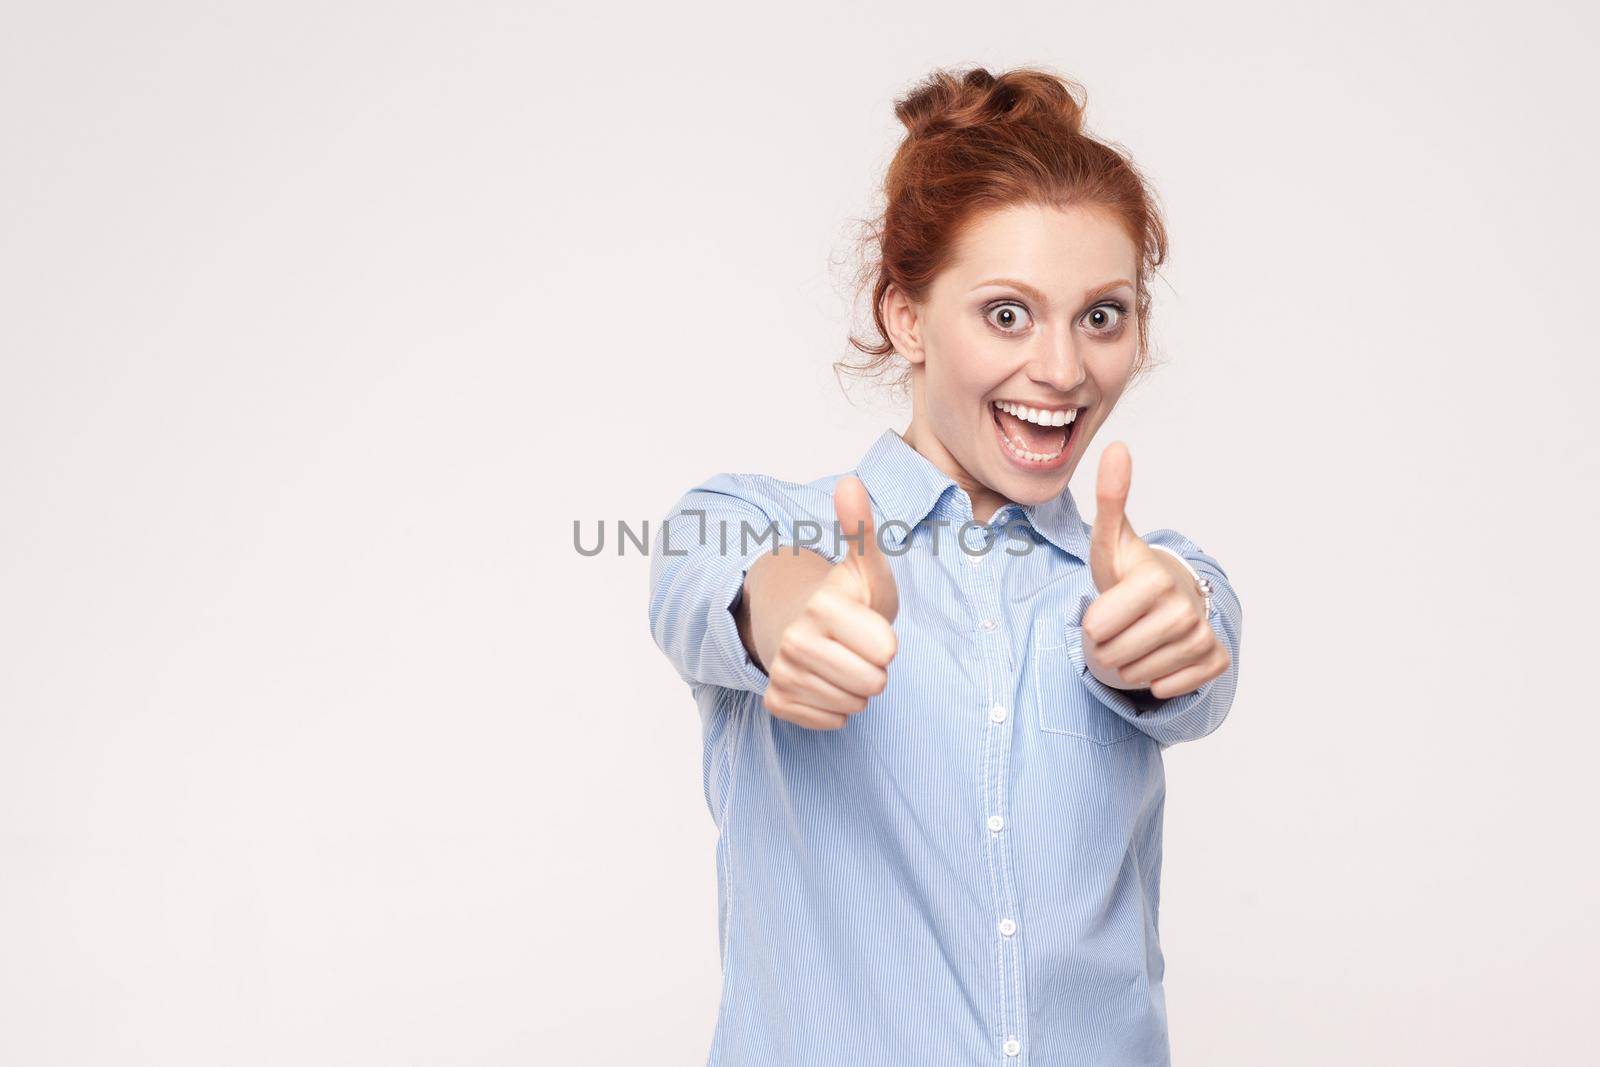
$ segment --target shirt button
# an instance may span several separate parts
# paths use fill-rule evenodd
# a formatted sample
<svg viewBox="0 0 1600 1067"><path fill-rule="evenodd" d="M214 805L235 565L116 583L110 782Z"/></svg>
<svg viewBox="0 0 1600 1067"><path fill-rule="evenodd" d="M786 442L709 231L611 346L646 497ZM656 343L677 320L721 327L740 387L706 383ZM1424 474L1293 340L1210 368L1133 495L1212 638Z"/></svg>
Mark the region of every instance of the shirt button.
<svg viewBox="0 0 1600 1067"><path fill-rule="evenodd" d="M964 553L969 564L976 565L981 564L985 557L981 554L976 554Z"/></svg>
<svg viewBox="0 0 1600 1067"><path fill-rule="evenodd" d="M1007 1056L1017 1056L1020 1052L1020 1042L1013 1037L1008 1039L1003 1046L1004 1051Z"/></svg>
<svg viewBox="0 0 1600 1067"><path fill-rule="evenodd" d="M1007 710L1004 706L996 705L990 709L989 716L991 723L1003 723L1007 715Z"/></svg>
<svg viewBox="0 0 1600 1067"><path fill-rule="evenodd" d="M984 618L980 624L980 628L985 631L990 631L994 630L997 624L995 620L991 618Z"/></svg>
<svg viewBox="0 0 1600 1067"><path fill-rule="evenodd" d="M1017 925L1012 919L1008 918L1001 921L999 925L999 930L1001 934L1008 937L1013 935L1016 931Z"/></svg>
<svg viewBox="0 0 1600 1067"><path fill-rule="evenodd" d="M999 832L1003 828L1004 822L1003 818L999 815L991 815L987 820L987 825L988 829L995 832Z"/></svg>

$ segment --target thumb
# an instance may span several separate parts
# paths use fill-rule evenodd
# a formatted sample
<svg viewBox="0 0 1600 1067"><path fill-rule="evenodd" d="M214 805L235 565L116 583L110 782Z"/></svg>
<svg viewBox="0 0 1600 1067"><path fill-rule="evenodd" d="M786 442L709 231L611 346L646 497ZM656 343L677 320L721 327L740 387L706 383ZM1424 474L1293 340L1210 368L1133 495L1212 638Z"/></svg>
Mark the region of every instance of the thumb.
<svg viewBox="0 0 1600 1067"><path fill-rule="evenodd" d="M1090 555L1091 574L1097 589L1103 592L1119 582L1134 561L1136 550L1130 542L1138 540L1140 547L1145 547L1126 516L1126 505L1131 483L1131 456L1126 445L1120 441L1113 441L1102 453L1099 464L1096 487L1097 510L1091 534Z"/></svg>
<svg viewBox="0 0 1600 1067"><path fill-rule="evenodd" d="M845 558L837 567L846 568L860 580L858 588L865 603L892 622L898 609L897 592L891 568L878 543L869 494L861 481L852 474L838 479L834 492L834 502Z"/></svg>

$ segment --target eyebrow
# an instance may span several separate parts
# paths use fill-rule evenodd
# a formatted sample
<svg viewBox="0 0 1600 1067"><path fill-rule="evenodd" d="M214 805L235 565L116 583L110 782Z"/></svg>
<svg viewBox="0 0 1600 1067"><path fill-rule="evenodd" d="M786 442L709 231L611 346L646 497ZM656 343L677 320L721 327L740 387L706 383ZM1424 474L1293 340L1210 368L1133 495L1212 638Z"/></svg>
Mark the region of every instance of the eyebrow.
<svg viewBox="0 0 1600 1067"><path fill-rule="evenodd" d="M1020 291L1042 305L1048 305L1050 302L1043 292L1031 285L1021 280L1006 278L995 278L977 284L974 289L986 286L1008 286ZM1136 288L1131 281L1119 278L1086 291L1083 298L1086 303L1119 287Z"/></svg>

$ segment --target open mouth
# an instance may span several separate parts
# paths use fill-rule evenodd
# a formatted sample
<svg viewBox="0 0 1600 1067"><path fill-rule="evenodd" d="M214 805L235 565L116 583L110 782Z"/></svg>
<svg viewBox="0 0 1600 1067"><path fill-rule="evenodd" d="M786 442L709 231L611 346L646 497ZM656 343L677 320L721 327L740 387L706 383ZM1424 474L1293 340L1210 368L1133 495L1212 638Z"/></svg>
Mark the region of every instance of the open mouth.
<svg viewBox="0 0 1600 1067"><path fill-rule="evenodd" d="M1041 409L998 399L990 403L991 413L1004 451L1018 464L1030 469L1044 469L1058 465L1069 453L1082 409Z"/></svg>

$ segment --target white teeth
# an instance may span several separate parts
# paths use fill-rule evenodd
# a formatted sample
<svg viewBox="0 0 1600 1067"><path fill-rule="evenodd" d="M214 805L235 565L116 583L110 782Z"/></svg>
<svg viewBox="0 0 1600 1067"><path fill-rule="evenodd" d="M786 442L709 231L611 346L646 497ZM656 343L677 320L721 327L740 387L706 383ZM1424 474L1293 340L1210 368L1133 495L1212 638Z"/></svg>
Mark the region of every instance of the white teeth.
<svg viewBox="0 0 1600 1067"><path fill-rule="evenodd" d="M1012 454L1024 459L1036 462L1043 462L1051 460L1061 455L1061 450L1051 453L1040 453L1032 451L1023 447L1021 442L1008 437L1002 436L1005 446Z"/></svg>
<svg viewBox="0 0 1600 1067"><path fill-rule="evenodd" d="M1077 411L1045 411L1006 401L995 401L993 406L1018 418L1044 426L1060 426L1074 421ZM1002 438L1008 451L1018 458L1033 462L1046 462L1061 456L1062 450L1050 453L1040 453L1027 449L1020 439L1014 439L1002 434Z"/></svg>
<svg viewBox="0 0 1600 1067"><path fill-rule="evenodd" d="M1076 409L1065 411L1058 410L1052 411L1037 409L1007 401L995 401L994 406L1018 418L1044 426L1051 427L1064 425L1073 421L1076 415Z"/></svg>
<svg viewBox="0 0 1600 1067"><path fill-rule="evenodd" d="M1005 441L1007 448L1016 456L1034 462L1045 462L1058 457L1062 453L1059 451L1047 454L1034 452L1020 447L1008 437Z"/></svg>

